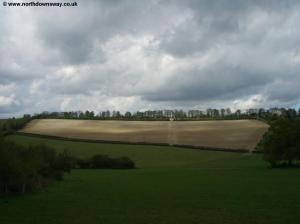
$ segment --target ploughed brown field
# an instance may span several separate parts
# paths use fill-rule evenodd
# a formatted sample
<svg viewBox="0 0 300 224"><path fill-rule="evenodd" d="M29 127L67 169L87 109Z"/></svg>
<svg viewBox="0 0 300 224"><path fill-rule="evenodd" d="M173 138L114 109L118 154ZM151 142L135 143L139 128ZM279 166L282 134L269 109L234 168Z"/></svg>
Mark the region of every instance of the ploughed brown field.
<svg viewBox="0 0 300 224"><path fill-rule="evenodd" d="M75 120L53 119L37 119L30 122L21 132L44 135L83 139L114 141L129 142L162 143L199 146L210 147L236 149L242 149L253 150L253 149L269 126L264 123L256 120L237 120L215 121L110 121L88 120Z"/></svg>

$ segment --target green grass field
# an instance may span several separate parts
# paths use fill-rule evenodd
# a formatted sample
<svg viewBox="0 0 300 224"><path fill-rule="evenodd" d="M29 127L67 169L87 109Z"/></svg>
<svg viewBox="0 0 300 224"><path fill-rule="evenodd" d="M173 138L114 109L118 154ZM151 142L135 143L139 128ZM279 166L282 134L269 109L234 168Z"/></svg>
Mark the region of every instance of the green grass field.
<svg viewBox="0 0 300 224"><path fill-rule="evenodd" d="M108 224L112 223L145 224L152 223L156 224L215 223L273 223L297 223L300 218L300 169L270 169L267 164L262 160L261 155L223 152L204 151L171 147L107 144L72 142L20 136L9 136L8 138L23 144L31 144L44 143L52 146L59 150L66 148L74 155L81 157L88 157L96 153L107 154L111 156L128 156L136 162L138 169L134 170L74 170L71 174L67 174L64 181L57 182L47 188L25 196L6 199L0 199L0 224L13 223L73 223L103 223Z"/></svg>

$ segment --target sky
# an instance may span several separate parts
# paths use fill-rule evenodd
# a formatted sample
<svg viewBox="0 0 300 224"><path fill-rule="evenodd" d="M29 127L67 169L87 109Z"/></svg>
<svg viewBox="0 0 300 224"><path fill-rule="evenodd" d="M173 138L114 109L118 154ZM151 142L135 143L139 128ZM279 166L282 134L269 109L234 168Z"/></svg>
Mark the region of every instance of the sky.
<svg viewBox="0 0 300 224"><path fill-rule="evenodd" d="M0 5L0 117L18 116L27 113L36 113L47 111L93 110L97 112L109 109L123 112L128 111L164 109L197 109L229 107L234 110L239 109L266 107L300 107L300 1L280 0L265 1L261 0L184 0L77 0L78 7L7 7Z"/></svg>

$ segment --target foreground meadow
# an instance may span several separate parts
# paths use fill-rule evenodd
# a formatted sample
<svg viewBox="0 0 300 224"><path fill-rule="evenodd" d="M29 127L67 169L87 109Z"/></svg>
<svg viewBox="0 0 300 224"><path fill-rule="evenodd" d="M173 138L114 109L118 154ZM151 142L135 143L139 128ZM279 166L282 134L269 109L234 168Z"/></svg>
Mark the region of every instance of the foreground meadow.
<svg viewBox="0 0 300 224"><path fill-rule="evenodd" d="M53 146L59 151L68 148L71 153L82 158L86 158L97 153L107 154L113 157L122 156L128 156L135 161L138 169L134 170L75 170L66 176L64 181L55 183L47 188L25 196L6 199L0 199L0 224L13 223L106 223L153 223L157 224L208 223L293 223L300 218L300 190L299 169L269 169L267 163L261 160L261 155L205 151L172 147L87 143L75 142L18 136L7 137L22 144L36 144L43 143Z"/></svg>
<svg viewBox="0 0 300 224"><path fill-rule="evenodd" d="M161 143L166 143L170 145L177 145L175 144L222 148L239 149L253 150L256 145L268 127L265 123L255 120L235 120L213 121L126 121L110 121L88 120L75 120L53 119L37 119L32 121L21 131L27 133L73 138L111 141L132 142Z"/></svg>

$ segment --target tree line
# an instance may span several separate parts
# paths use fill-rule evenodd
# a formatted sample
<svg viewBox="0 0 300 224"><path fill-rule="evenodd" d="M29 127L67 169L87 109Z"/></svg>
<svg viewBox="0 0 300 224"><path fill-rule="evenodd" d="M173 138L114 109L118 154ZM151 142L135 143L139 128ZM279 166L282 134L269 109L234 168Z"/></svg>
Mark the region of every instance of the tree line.
<svg viewBox="0 0 300 224"><path fill-rule="evenodd" d="M223 119L221 120L244 119L257 119L259 118L268 120L273 119L277 119L278 117L289 118L300 117L300 111L293 108L274 108L266 109L262 108L256 109L248 109L242 112L239 108L236 111L232 112L230 108L214 109L209 108L205 111L199 110L190 110L186 111L180 110L157 110L139 111L132 113L128 111L123 114L119 111L103 111L99 113L96 113L93 111L86 110L85 112L81 111L53 112L48 112L46 111L39 114L33 115L33 118L44 118L67 119L84 119L107 120L163 120L161 121L173 119L178 120L216 120Z"/></svg>

